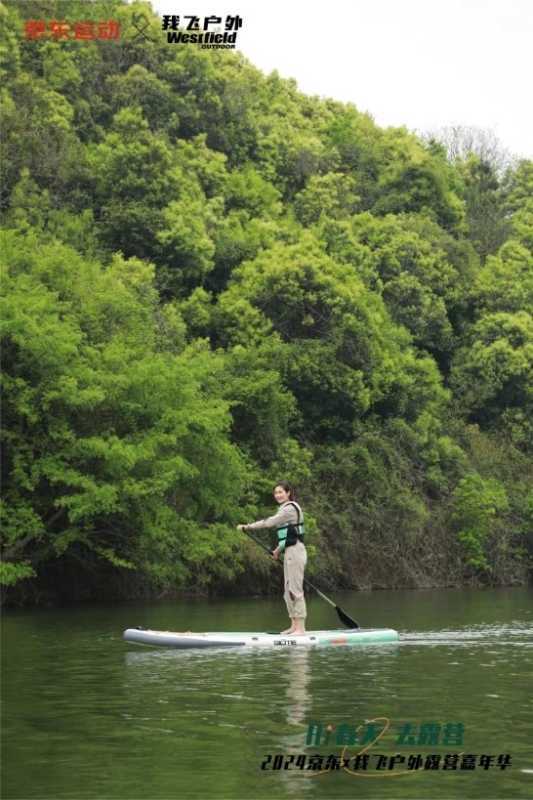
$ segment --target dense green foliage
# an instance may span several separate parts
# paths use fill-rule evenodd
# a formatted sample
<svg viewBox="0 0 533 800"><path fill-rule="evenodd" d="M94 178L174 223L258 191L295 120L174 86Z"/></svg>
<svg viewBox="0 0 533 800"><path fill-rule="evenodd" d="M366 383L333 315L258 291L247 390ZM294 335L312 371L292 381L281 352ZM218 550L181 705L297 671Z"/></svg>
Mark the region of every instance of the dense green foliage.
<svg viewBox="0 0 533 800"><path fill-rule="evenodd" d="M403 128L382 130L352 105L301 95L294 81L260 73L237 52L166 45L150 5L52 0L20 3L5 1L0 7L4 30L0 62L3 137L1 143L3 424L2 581L17 600L196 590L275 586L267 560L234 527L271 510L273 481L286 477L296 482L308 516L310 569L336 585L370 587L524 582L532 565L533 541L533 163L521 160L503 173L474 153L451 160L437 140L424 142ZM119 19L124 33L119 42L24 40L24 19ZM127 39L133 13L149 16L153 41Z"/></svg>

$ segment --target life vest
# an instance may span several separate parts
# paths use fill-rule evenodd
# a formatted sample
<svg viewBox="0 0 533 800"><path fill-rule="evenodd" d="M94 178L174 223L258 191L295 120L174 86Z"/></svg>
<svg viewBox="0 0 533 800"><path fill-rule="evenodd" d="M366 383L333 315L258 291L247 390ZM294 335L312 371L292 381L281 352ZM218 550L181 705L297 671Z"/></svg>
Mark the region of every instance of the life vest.
<svg viewBox="0 0 533 800"><path fill-rule="evenodd" d="M298 524L288 523L277 529L278 545L284 542L285 544L285 548L295 545L299 541L303 542L304 534L304 526L303 521L300 521L302 514L300 507L296 502L290 501L284 505L291 505L296 508L298 516Z"/></svg>

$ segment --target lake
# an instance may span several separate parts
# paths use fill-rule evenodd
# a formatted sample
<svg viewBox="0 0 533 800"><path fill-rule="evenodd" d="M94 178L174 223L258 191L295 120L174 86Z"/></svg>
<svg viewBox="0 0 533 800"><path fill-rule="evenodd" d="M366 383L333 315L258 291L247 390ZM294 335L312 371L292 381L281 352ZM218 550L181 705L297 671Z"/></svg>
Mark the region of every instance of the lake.
<svg viewBox="0 0 533 800"><path fill-rule="evenodd" d="M352 592L335 594L335 601L364 627L393 627L401 633L399 643L318 649L176 651L151 649L122 641L122 630L138 625L163 630L281 630L287 623L283 599L182 600L162 603L131 603L50 610L4 610L2 629L3 798L146 800L234 798L533 798L533 588ZM308 596L308 629L338 628L335 611L319 598Z"/></svg>

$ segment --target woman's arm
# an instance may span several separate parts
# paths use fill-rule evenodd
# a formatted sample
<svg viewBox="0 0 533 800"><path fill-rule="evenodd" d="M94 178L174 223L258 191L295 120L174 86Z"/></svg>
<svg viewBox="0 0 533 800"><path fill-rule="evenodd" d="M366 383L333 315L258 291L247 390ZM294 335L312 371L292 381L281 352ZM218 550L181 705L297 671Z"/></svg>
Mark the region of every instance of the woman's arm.
<svg viewBox="0 0 533 800"><path fill-rule="evenodd" d="M252 523L239 525L237 527L242 530L251 530L269 528L278 528L282 527L286 524L290 523L294 524L298 522L298 515L294 506L288 504L281 507L275 515ZM273 559L277 560L285 548L285 542L279 544L272 552Z"/></svg>
<svg viewBox="0 0 533 800"><path fill-rule="evenodd" d="M253 530L267 528L278 528L287 523L293 523L297 522L297 513L293 506L286 505L280 508L276 513L276 514L264 519L251 523L237 526L239 529L246 530Z"/></svg>

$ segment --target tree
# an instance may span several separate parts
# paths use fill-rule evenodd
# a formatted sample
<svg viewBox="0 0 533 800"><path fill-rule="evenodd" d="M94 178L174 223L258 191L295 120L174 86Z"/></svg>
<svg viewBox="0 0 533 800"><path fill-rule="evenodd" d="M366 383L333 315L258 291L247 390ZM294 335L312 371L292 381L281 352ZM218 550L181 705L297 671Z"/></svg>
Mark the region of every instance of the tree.
<svg viewBox="0 0 533 800"><path fill-rule="evenodd" d="M207 583L215 552L221 574L230 574L234 535L225 523L234 519L238 496L247 482L240 453L229 441L230 418L227 403L217 389L222 362L203 342L185 346L182 328L171 308L158 310L153 267L137 259L115 256L107 269L85 260L64 244L40 243L35 234L5 233L2 250L7 269L3 282L2 347L4 356L3 509L4 560L3 578L8 584L45 569L60 556L87 566L96 559L102 566L143 571L156 583L176 586L201 572L199 580Z"/></svg>
<svg viewBox="0 0 533 800"><path fill-rule="evenodd" d="M163 211L173 196L178 194L179 175L172 168L173 162L172 153L166 139L151 132L140 108L123 108L114 117L112 129L99 144L88 146L88 163L97 206L101 209L97 219L101 239L110 250L121 250L125 256L152 257L155 251L158 231L164 226Z"/></svg>
<svg viewBox="0 0 533 800"><path fill-rule="evenodd" d="M472 327L464 344L455 355L451 381L454 393L463 410L470 418L484 426L505 425L518 445L530 450L533 445L531 420L533 416L533 319L527 311L502 312L484 314Z"/></svg>
<svg viewBox="0 0 533 800"><path fill-rule="evenodd" d="M467 220L470 240L484 263L488 255L496 252L509 236L511 229L505 206L505 193L500 181L495 167L488 161L482 160L472 155L458 165L464 180L464 194L467 211Z"/></svg>
<svg viewBox="0 0 533 800"><path fill-rule="evenodd" d="M448 159L452 162L468 161L471 156L476 156L478 161L487 165L489 169L495 173L497 177L501 178L507 169L513 165L515 159L504 146L492 130L473 126L451 125L453 126L444 126L435 130L422 133L422 138L429 143L437 141L444 146Z"/></svg>
<svg viewBox="0 0 533 800"><path fill-rule="evenodd" d="M418 359L409 348L409 334L391 322L381 298L367 290L355 273L348 272L325 255L316 239L306 231L296 245L277 244L235 270L227 290L220 295L214 319L218 340L228 348L237 344L252 348L272 335L278 336L287 355L279 359L285 383L297 400L306 435L322 441L328 438L345 440L351 437L353 423L374 408L384 415L404 414L410 419L416 419L428 402L440 402L443 397L438 381L436 368L431 359Z"/></svg>
<svg viewBox="0 0 533 800"><path fill-rule="evenodd" d="M478 474L474 473L463 477L454 491L454 520L457 526L457 536L466 553L466 564L482 572L487 572L491 570L487 548L487 541L492 533L500 515L508 510L509 504L505 489L499 481L493 479L483 480Z"/></svg>

